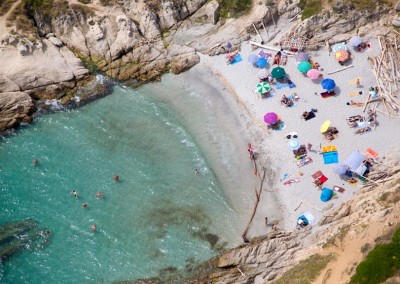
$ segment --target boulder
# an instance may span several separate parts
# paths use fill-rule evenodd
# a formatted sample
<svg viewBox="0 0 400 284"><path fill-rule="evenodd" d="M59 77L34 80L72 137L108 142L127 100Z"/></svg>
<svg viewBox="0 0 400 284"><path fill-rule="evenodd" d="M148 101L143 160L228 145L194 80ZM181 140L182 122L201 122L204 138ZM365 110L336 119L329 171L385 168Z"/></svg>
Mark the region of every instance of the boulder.
<svg viewBox="0 0 400 284"><path fill-rule="evenodd" d="M205 10L206 8L207 21L213 24L215 24L218 22L220 6L218 2L216 0L212 0L207 4Z"/></svg>
<svg viewBox="0 0 400 284"><path fill-rule="evenodd" d="M57 47L61 47L63 46L63 42L59 39L53 36L51 37L49 37L48 40Z"/></svg>
<svg viewBox="0 0 400 284"><path fill-rule="evenodd" d="M399 13L400 9L400 0L395 6L394 8L396 12L397 10Z"/></svg>
<svg viewBox="0 0 400 284"><path fill-rule="evenodd" d="M400 27L400 18L397 17L392 20L392 25L396 27Z"/></svg>
<svg viewBox="0 0 400 284"><path fill-rule="evenodd" d="M200 62L200 56L194 53L186 53L188 54L179 55L172 58L171 65L171 72L174 74L179 74L189 69Z"/></svg>
<svg viewBox="0 0 400 284"><path fill-rule="evenodd" d="M8 129L13 128L17 126L21 123L28 123L32 121L31 115L35 109L31 98L29 95L23 92L5 92L0 94L0 133Z"/></svg>

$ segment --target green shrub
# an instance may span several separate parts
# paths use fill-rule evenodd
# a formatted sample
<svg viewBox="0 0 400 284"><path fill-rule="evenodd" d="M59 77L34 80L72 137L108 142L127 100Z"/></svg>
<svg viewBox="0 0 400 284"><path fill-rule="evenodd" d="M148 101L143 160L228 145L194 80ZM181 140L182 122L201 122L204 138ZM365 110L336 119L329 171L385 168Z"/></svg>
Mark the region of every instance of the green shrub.
<svg viewBox="0 0 400 284"><path fill-rule="evenodd" d="M221 8L219 13L221 18L228 18L237 17L247 13L250 10L252 2L251 0L218 0L219 3Z"/></svg>
<svg viewBox="0 0 400 284"><path fill-rule="evenodd" d="M382 282L396 274L400 268L400 226L395 232L392 237L392 242L385 244L378 244L357 267L355 275L351 278L350 283L359 284L377 284Z"/></svg>

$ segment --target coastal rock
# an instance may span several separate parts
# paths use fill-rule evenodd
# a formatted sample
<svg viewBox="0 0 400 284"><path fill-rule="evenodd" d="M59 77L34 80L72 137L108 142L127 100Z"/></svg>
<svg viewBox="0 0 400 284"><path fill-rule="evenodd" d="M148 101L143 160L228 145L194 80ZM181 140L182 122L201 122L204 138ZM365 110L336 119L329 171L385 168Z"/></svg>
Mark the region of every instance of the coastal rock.
<svg viewBox="0 0 400 284"><path fill-rule="evenodd" d="M396 27L400 27L400 18L394 18L392 21L392 25Z"/></svg>
<svg viewBox="0 0 400 284"><path fill-rule="evenodd" d="M57 47L61 47L63 46L63 42L57 38L53 36L54 37L49 37L48 40Z"/></svg>
<svg viewBox="0 0 400 284"><path fill-rule="evenodd" d="M28 123L32 121L31 115L35 109L31 97L27 94L23 92L4 92L0 94L0 133L8 129L13 128L17 126L21 123Z"/></svg>
<svg viewBox="0 0 400 284"><path fill-rule="evenodd" d="M219 3L215 0L213 0L208 3L207 4L205 8L208 22L215 24L218 22L220 7Z"/></svg>
<svg viewBox="0 0 400 284"><path fill-rule="evenodd" d="M398 1L394 8L396 12L397 10L399 13L400 9L400 1Z"/></svg>

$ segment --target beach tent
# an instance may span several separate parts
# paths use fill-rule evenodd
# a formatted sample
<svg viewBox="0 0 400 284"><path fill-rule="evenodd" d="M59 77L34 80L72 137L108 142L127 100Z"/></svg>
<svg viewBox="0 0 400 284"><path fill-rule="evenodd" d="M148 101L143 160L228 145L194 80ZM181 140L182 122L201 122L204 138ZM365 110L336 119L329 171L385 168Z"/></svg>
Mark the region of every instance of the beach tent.
<svg viewBox="0 0 400 284"><path fill-rule="evenodd" d="M265 58L261 57L257 60L256 64L259 68L263 68L267 66L268 62Z"/></svg>
<svg viewBox="0 0 400 284"><path fill-rule="evenodd" d="M363 163L365 160L365 156L360 153L360 152L356 150L357 151L353 151L350 155L343 163L345 165L349 167L351 171L356 172Z"/></svg>
<svg viewBox="0 0 400 284"><path fill-rule="evenodd" d="M302 61L304 62L300 62L297 66L297 68L300 72L304 73L310 70L311 68L311 64L309 62L305 61Z"/></svg>
<svg viewBox="0 0 400 284"><path fill-rule="evenodd" d="M307 75L309 78L314 80L315 79L319 78L320 74L320 72L316 69L310 69L307 73Z"/></svg>
<svg viewBox="0 0 400 284"><path fill-rule="evenodd" d="M335 88L336 84L334 80L327 78L325 79L321 82L321 86L326 90L333 90Z"/></svg>
<svg viewBox="0 0 400 284"><path fill-rule="evenodd" d="M333 194L333 190L332 190L328 188L324 187L322 190L322 192L320 197L321 201L326 202L330 200L332 198Z"/></svg>
<svg viewBox="0 0 400 284"><path fill-rule="evenodd" d="M272 70L271 74L273 78L280 79L284 78L286 74L284 68L280 67L276 67Z"/></svg>
<svg viewBox="0 0 400 284"><path fill-rule="evenodd" d="M298 62L308 61L309 57L309 55L307 53L303 52L298 52L295 57Z"/></svg>
<svg viewBox="0 0 400 284"><path fill-rule="evenodd" d="M349 45L353 47L357 47L359 45L363 42L362 38L359 36L354 36L350 39L349 44Z"/></svg>

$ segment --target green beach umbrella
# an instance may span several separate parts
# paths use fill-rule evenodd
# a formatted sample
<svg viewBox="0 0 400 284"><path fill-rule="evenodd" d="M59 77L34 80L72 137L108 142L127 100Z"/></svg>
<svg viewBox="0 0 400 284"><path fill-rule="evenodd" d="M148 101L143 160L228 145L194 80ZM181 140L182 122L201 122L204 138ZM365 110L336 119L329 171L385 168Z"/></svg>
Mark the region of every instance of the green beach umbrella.
<svg viewBox="0 0 400 284"><path fill-rule="evenodd" d="M285 77L286 74L284 69L281 67L276 67L272 70L271 75L272 77L277 79L281 79Z"/></svg>
<svg viewBox="0 0 400 284"><path fill-rule="evenodd" d="M259 83L256 87L256 91L261 94L263 94L270 91L271 89L270 85L268 85L270 84L266 82L263 82Z"/></svg>
<svg viewBox="0 0 400 284"><path fill-rule="evenodd" d="M301 62L300 62L297 67L300 72L304 73L310 70L312 66L311 65L309 62L305 61Z"/></svg>

